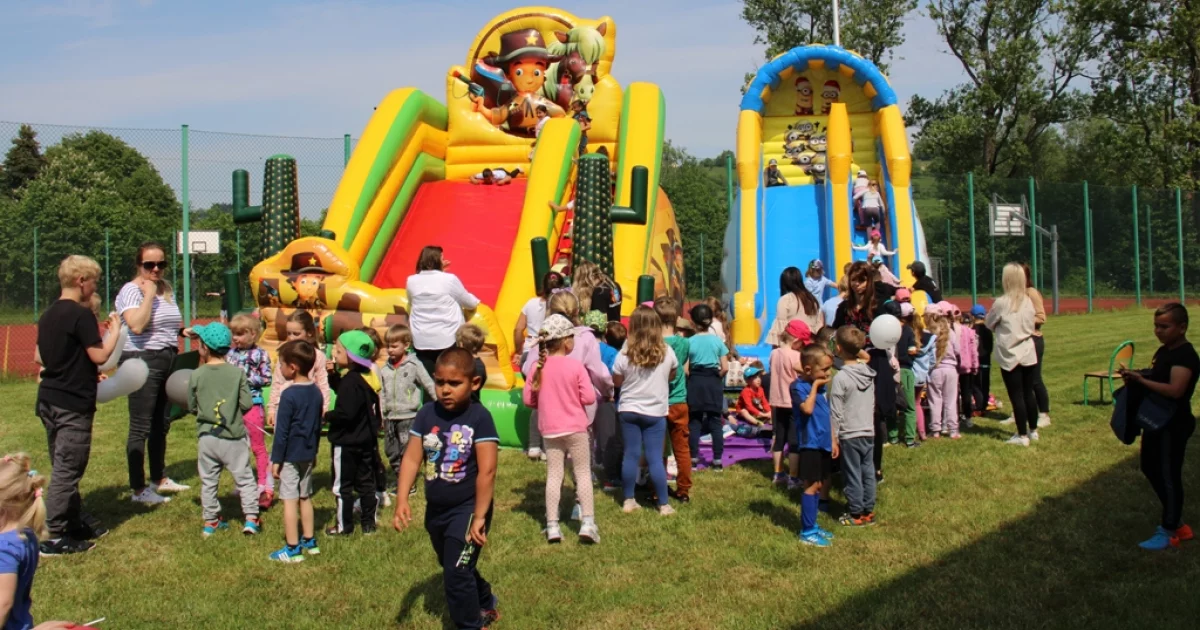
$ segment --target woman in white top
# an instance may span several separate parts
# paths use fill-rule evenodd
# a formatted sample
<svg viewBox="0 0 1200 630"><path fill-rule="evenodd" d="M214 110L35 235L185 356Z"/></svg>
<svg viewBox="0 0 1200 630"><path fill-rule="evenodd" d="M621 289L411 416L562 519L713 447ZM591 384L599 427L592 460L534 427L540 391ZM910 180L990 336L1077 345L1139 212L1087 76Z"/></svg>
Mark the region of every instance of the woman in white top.
<svg viewBox="0 0 1200 630"><path fill-rule="evenodd" d="M825 324L825 319L819 302L805 285L804 277L797 267L788 267L780 274L780 297L777 303L774 319L766 337L766 344L778 347L780 336L790 321L797 319L804 321L811 331L819 331Z"/></svg>
<svg viewBox="0 0 1200 630"><path fill-rule="evenodd" d="M1011 403L1018 432L1008 440L1009 444L1028 446L1031 440L1038 441L1037 424L1037 404L1034 389L1037 360L1033 337L1035 326L1035 309L1026 291L1026 280L1024 271L1018 263L1009 263L1004 267L1002 284L1005 294L997 299L985 320L985 326L994 332L995 355Z"/></svg>
<svg viewBox="0 0 1200 630"><path fill-rule="evenodd" d="M514 345L513 361L515 368L519 370L524 363L525 358L525 351L530 342L536 341L541 326L546 316L546 304L552 292L563 287L564 281L562 274L552 271L544 275L541 284L537 289L537 295L529 300L523 307L516 323L513 335Z"/></svg>
<svg viewBox="0 0 1200 630"><path fill-rule="evenodd" d="M479 306L480 300L468 291L455 275L445 272L451 262L442 260L443 249L438 246L425 246L419 256L416 269L417 273L408 277L405 285L409 304L409 323L417 356L429 373L433 373L436 361L441 352L454 346L458 329L465 323L464 309L470 310Z"/></svg>
<svg viewBox="0 0 1200 630"><path fill-rule="evenodd" d="M166 438L169 428L166 381L178 350L178 340L182 325L182 318L171 287L164 278L166 264L164 247L159 244L147 241L137 249L135 278L123 285L116 298L114 305L129 333L121 354L121 363L136 358L142 359L150 369L143 387L127 396L130 421L126 449L129 480L134 502L149 504L163 503L168 500L160 492L179 492L190 488L167 478L165 470ZM149 459L150 481L148 485L144 467L147 454Z"/></svg>
<svg viewBox="0 0 1200 630"><path fill-rule="evenodd" d="M881 223L885 208L885 203L879 188L878 180L870 180L866 190L854 193L855 207L858 211L857 216L859 228L873 227Z"/></svg>

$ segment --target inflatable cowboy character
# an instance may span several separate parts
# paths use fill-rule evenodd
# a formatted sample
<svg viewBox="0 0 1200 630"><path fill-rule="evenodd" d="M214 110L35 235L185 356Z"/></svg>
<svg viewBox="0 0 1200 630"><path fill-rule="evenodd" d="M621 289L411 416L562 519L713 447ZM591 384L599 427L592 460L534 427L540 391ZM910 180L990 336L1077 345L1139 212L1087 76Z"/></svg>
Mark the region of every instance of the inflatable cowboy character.
<svg viewBox="0 0 1200 630"><path fill-rule="evenodd" d="M332 273L321 267L321 261L314 252L303 252L293 255L289 271L282 272L287 281L296 293L297 297L292 306L302 309L321 309L325 308L324 298L319 293L324 280Z"/></svg>
<svg viewBox="0 0 1200 630"><path fill-rule="evenodd" d="M505 102L499 102L496 107L487 107L483 96L472 96L476 111L492 124L517 134L533 137L538 120L537 113L538 106L545 106L550 117L561 117L567 115L562 107L541 95L550 64L562 61L562 55L549 55L539 30L530 28L508 33L501 36L501 52L497 55L490 55L482 60L485 64L499 68L512 89L499 91L507 97Z"/></svg>

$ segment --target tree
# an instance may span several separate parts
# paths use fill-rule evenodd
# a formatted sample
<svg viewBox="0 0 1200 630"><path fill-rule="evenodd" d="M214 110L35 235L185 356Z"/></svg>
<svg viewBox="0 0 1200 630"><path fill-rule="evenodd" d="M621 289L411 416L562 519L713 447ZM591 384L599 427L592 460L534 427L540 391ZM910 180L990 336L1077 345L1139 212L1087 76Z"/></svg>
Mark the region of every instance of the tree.
<svg viewBox="0 0 1200 630"><path fill-rule="evenodd" d="M830 0L743 0L742 18L759 32L754 41L767 45L766 56L770 58L796 47L818 42L833 43L833 15ZM895 49L905 42L903 18L917 7L917 0L843 0L839 8L839 18L842 45L856 51L885 71Z"/></svg>
<svg viewBox="0 0 1200 630"><path fill-rule="evenodd" d="M39 144L36 138L36 132L29 124L22 124L19 129L17 137L12 140L12 146L7 153L0 174L0 192L15 198L28 183L37 177L46 164L46 160L41 153Z"/></svg>
<svg viewBox="0 0 1200 630"><path fill-rule="evenodd" d="M710 168L703 167L698 159L668 141L664 146L661 184L670 199L675 212L684 248L686 280L690 297L705 297L711 295L721 295L720 270L723 257L724 232L728 219L725 190L721 182L710 175ZM705 286L701 284L702 267L704 271ZM705 246L701 255L701 237Z"/></svg>

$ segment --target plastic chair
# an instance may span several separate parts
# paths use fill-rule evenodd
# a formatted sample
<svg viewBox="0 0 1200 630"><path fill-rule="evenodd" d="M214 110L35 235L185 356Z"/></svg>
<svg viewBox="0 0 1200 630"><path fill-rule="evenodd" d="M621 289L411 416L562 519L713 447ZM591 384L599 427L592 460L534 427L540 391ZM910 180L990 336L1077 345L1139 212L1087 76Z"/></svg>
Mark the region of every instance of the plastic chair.
<svg viewBox="0 0 1200 630"><path fill-rule="evenodd" d="M1100 403L1104 404L1104 385L1108 384L1108 392L1111 400L1112 392L1114 391L1113 376L1120 364L1124 364L1127 369L1132 369L1135 351L1134 342L1127 340L1120 344L1111 355L1107 372L1103 371L1085 372L1083 379L1083 405L1087 406L1089 402L1089 378L1096 378L1100 384Z"/></svg>

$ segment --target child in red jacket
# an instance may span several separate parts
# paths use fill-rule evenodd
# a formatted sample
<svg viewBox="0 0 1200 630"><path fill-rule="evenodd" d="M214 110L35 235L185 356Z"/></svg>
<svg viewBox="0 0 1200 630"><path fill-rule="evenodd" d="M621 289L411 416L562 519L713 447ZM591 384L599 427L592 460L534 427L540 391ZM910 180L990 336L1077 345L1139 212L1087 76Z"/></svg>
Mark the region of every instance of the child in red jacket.
<svg viewBox="0 0 1200 630"><path fill-rule="evenodd" d="M739 423L743 422L754 427L758 427L771 420L771 410L766 393L762 385L762 367L758 364L745 368L744 375L746 385L740 394L735 407L736 419Z"/></svg>

